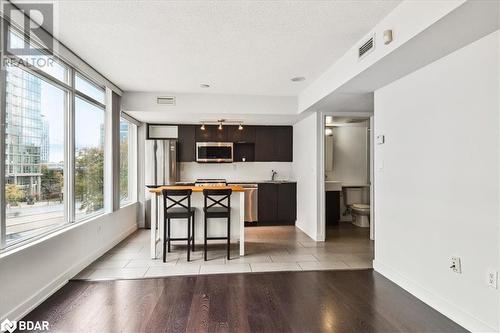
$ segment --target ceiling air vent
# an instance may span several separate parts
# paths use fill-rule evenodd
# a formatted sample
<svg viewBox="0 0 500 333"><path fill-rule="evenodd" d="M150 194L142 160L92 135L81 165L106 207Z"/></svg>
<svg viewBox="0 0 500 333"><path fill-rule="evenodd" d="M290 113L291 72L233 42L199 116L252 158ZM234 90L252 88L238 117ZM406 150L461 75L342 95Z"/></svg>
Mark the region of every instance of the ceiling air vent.
<svg viewBox="0 0 500 333"><path fill-rule="evenodd" d="M164 97L157 97L157 104L168 105L175 105L175 97L173 96L166 96Z"/></svg>
<svg viewBox="0 0 500 333"><path fill-rule="evenodd" d="M360 46L358 50L358 58L360 59L365 56L372 51L373 51L375 44L375 37L373 34L369 39Z"/></svg>

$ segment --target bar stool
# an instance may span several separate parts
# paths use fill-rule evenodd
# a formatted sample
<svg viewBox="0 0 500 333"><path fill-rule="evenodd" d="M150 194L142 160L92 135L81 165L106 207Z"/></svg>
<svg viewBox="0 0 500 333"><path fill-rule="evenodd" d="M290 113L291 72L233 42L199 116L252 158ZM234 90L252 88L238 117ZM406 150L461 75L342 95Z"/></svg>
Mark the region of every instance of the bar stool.
<svg viewBox="0 0 500 333"><path fill-rule="evenodd" d="M230 220L231 210L230 197L232 193L232 189L203 189L204 201L204 260L207 261L207 240L227 240L227 259L230 260ZM207 226L209 218L227 218L227 237L207 237ZM223 201L227 200L226 205ZM207 203L210 199L210 204Z"/></svg>
<svg viewBox="0 0 500 333"><path fill-rule="evenodd" d="M164 218L164 225L163 259L164 263L166 260L166 248L168 244L168 252L171 252L171 241L183 240L187 240L187 261L190 261L190 249L195 250L195 242L194 238L195 232L195 208L191 206L191 199L192 189L162 189L163 194L165 211ZM187 219L187 238L172 238L171 236L170 219L183 219ZM187 200L187 205L183 202ZM169 201L173 203L169 205Z"/></svg>

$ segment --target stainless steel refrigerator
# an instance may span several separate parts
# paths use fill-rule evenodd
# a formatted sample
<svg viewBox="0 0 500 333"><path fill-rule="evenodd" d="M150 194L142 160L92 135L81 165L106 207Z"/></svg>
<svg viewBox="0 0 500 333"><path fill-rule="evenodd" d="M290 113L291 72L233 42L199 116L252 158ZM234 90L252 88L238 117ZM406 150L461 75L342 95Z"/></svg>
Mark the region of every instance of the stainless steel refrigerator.
<svg viewBox="0 0 500 333"><path fill-rule="evenodd" d="M149 188L175 184L175 183L179 181L179 164L177 154L177 140L146 140L145 147L145 180L146 190L145 188L146 209L145 224L146 228L150 228L150 209L151 205L150 201L152 197L149 192Z"/></svg>

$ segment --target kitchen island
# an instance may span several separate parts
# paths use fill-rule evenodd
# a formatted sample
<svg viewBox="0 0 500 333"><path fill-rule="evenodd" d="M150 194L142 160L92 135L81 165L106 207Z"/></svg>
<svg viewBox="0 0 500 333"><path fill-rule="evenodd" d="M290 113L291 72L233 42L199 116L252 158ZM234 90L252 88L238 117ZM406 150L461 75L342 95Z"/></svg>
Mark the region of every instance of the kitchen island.
<svg viewBox="0 0 500 333"><path fill-rule="evenodd" d="M163 189L192 189L191 206L196 208L195 221L195 242L199 245L203 244L203 232L204 214L203 210L204 204L203 189L232 189L231 202L231 241L239 241L239 256L245 255L244 242L244 215L245 199L243 187L234 185L230 186L183 186L175 185L173 186L163 186L150 189L150 191L153 195L151 202L151 258L157 258L158 252L157 244L163 242L164 212L164 201L162 193ZM208 237L226 236L226 219L210 219L208 223ZM171 237L186 237L187 232L186 227L186 219L182 220L171 219Z"/></svg>

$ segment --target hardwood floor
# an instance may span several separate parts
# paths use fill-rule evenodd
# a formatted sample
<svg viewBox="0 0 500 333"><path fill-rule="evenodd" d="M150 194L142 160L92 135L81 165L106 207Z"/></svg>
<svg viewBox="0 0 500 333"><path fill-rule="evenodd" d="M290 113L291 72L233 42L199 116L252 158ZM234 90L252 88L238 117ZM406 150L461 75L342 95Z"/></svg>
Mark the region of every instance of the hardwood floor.
<svg viewBox="0 0 500 333"><path fill-rule="evenodd" d="M148 279L91 282L87 281L71 281L23 319L27 320L49 320L50 332L302 332L466 332L462 328L371 269L352 271L320 271L188 276Z"/></svg>

